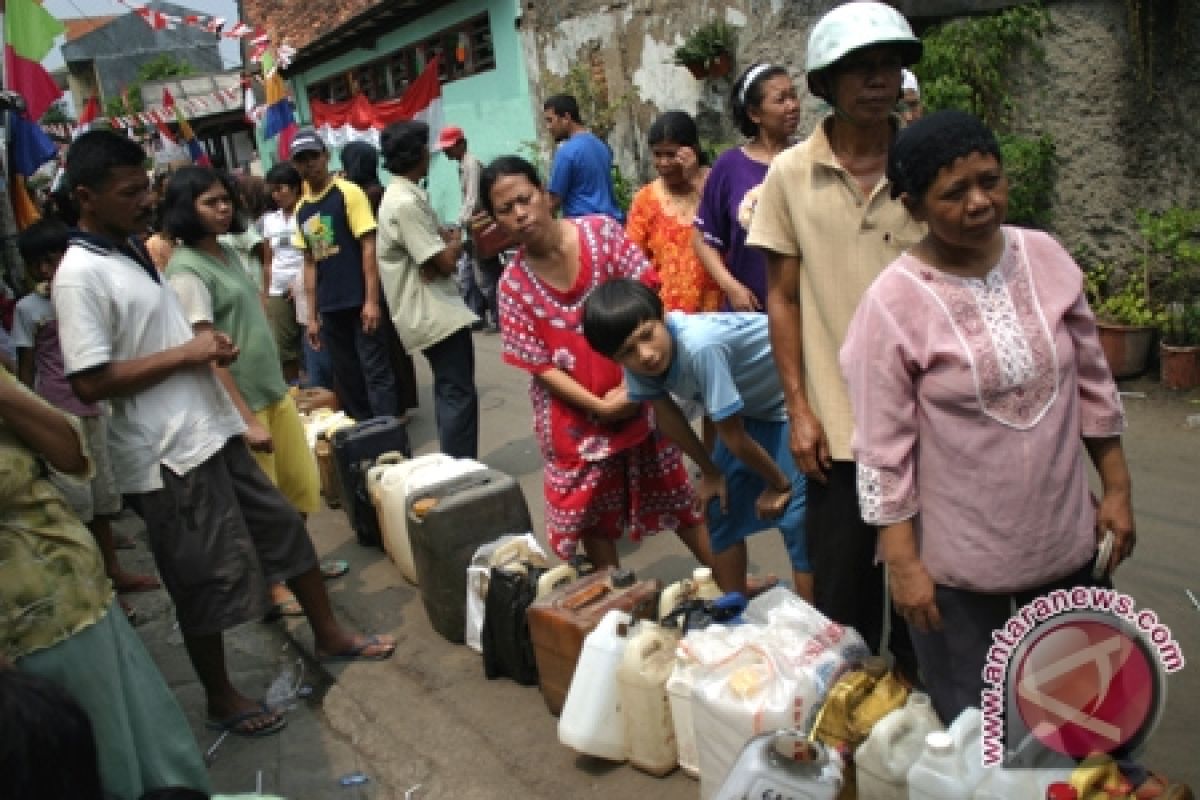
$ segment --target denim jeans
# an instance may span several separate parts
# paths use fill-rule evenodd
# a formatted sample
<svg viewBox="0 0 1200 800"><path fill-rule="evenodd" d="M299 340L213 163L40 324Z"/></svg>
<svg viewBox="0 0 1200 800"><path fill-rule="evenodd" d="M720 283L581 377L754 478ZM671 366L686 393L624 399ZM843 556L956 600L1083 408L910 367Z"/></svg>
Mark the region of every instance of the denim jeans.
<svg viewBox="0 0 1200 800"><path fill-rule="evenodd" d="M320 350L314 350L308 340L307 334L302 330L301 339L306 380L304 388L312 388L319 387L334 390L334 379L331 360L328 348L324 347Z"/></svg>
<svg viewBox="0 0 1200 800"><path fill-rule="evenodd" d="M474 351L470 329L464 326L450 336L427 348L423 352L432 369L434 381L433 391L439 442L442 452L454 457L476 459L478 451L479 413L478 395L474 381Z"/></svg>
<svg viewBox="0 0 1200 800"><path fill-rule="evenodd" d="M329 351L337 391L343 408L357 422L380 416L396 416L398 409L396 384L389 357L388 326L381 324L369 335L363 331L359 308L321 313L322 346Z"/></svg>

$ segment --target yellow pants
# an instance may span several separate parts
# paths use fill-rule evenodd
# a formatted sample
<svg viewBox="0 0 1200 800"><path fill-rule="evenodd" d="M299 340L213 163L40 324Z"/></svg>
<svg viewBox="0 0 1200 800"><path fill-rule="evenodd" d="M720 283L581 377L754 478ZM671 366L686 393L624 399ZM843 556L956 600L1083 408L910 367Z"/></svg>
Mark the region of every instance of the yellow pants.
<svg viewBox="0 0 1200 800"><path fill-rule="evenodd" d="M281 492L300 513L308 514L316 512L320 506L320 484L315 458L308 446L304 428L297 409L291 396L286 394L282 399L255 412L256 419L270 432L274 446L273 453L252 451L254 457L259 465Z"/></svg>

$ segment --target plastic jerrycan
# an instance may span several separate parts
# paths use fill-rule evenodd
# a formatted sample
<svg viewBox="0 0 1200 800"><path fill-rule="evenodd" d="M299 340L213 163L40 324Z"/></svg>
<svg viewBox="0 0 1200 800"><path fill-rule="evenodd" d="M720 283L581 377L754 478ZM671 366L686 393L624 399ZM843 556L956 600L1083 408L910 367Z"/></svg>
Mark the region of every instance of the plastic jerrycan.
<svg viewBox="0 0 1200 800"><path fill-rule="evenodd" d="M618 674L621 705L624 719L627 758L634 767L654 776L666 776L678 766L678 750L666 685L675 664L675 651L679 638L677 632L644 620L629 638Z"/></svg>
<svg viewBox="0 0 1200 800"><path fill-rule="evenodd" d="M382 509L380 513L384 549L407 582L416 585L417 577L408 531L407 512L408 483L413 476L427 471L434 467L451 465L456 459L443 453L433 453L407 460L384 472L379 479L379 492L382 498Z"/></svg>
<svg viewBox="0 0 1200 800"><path fill-rule="evenodd" d="M877 722L870 734L854 754L858 800L904 800L908 797L907 782L908 771L923 750L926 734L933 731L942 731L943 727L933 708L929 696L920 692L912 692L904 706L889 713Z"/></svg>
<svg viewBox="0 0 1200 800"><path fill-rule="evenodd" d="M378 456L374 464L368 471L366 480L368 495L376 511L380 529L381 540L385 545L389 538L390 529L395 523L395 519L389 519L386 513L382 480L387 471L407 460L403 454L397 451L391 451Z"/></svg>
<svg viewBox="0 0 1200 800"><path fill-rule="evenodd" d="M759 800L763 798L787 798L791 800L835 800L843 783L841 758L835 751L817 742L810 742L798 728L762 733L747 743L712 800Z"/></svg>
<svg viewBox="0 0 1200 800"><path fill-rule="evenodd" d="M961 752L956 746L952 735L945 731L932 731L926 735L924 750L908 772L908 800L971 800L972 793L966 785L966 773Z"/></svg>
<svg viewBox="0 0 1200 800"><path fill-rule="evenodd" d="M698 747L693 723L692 702L692 692L700 666L677 647L672 671L666 684L667 693L678 754L678 762L681 769L690 777L696 779L700 777L698 754Z"/></svg>
<svg viewBox="0 0 1200 800"><path fill-rule="evenodd" d="M954 742L964 766L964 782L969 790L974 791L985 778L987 773L993 771L985 769L982 764L982 715L979 708L967 707L952 722L947 730ZM1030 797L1037 796L1040 792L1035 791Z"/></svg>
<svg viewBox="0 0 1200 800"><path fill-rule="evenodd" d="M617 674L624 657L632 616L619 609L611 609L605 613L599 624L586 636L558 724L558 735L561 743L583 754L616 762L625 761L627 748Z"/></svg>
<svg viewBox="0 0 1200 800"><path fill-rule="evenodd" d="M671 584L664 589L660 597L658 619L662 619L667 616L681 604L692 599L712 600L721 597L723 593L713 578L711 569L707 567L698 567L693 570L691 578L681 580Z"/></svg>

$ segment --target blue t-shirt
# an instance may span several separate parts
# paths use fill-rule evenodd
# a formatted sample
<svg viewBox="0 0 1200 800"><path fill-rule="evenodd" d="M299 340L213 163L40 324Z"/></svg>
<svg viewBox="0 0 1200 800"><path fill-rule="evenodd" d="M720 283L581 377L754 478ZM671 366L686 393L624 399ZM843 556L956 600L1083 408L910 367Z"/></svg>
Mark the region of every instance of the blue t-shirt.
<svg viewBox="0 0 1200 800"><path fill-rule="evenodd" d="M298 230L293 242L299 248L310 252L315 262L317 274L316 299L318 312L331 312L361 307L365 301L365 281L363 271L361 237L375 230L375 218L365 194L357 185L340 178L332 178L321 194L314 196L306 191L296 208L295 215Z"/></svg>
<svg viewBox="0 0 1200 800"><path fill-rule="evenodd" d="M748 418L769 421L786 421L783 392L772 356L766 315L757 313L697 313L671 312L666 317L666 325L673 341L674 351L671 366L664 375L656 377L641 376L624 370L629 397L634 400L650 400L670 393L702 403L708 416L717 422L738 414Z"/></svg>
<svg viewBox="0 0 1200 800"><path fill-rule="evenodd" d="M623 223L624 217L617 204L611 178L612 153L604 142L589 131L584 131L571 136L559 146L554 158L548 190L560 198L563 217L577 217L593 214L602 214Z"/></svg>

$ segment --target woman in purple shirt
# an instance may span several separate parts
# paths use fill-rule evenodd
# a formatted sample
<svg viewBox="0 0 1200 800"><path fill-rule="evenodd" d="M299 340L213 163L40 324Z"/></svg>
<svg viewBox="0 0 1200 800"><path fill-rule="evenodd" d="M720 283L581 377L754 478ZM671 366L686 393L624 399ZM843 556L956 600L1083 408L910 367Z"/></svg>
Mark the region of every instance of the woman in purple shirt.
<svg viewBox="0 0 1200 800"><path fill-rule="evenodd" d="M741 146L729 149L718 158L710 171L695 222L693 245L702 263L724 292L722 310L743 311L766 311L766 270L763 254L744 245L757 192L774 157L792 144L799 120L799 99L794 83L784 68L765 63L755 63L736 80L731 93L732 115L739 129L749 140Z"/></svg>

